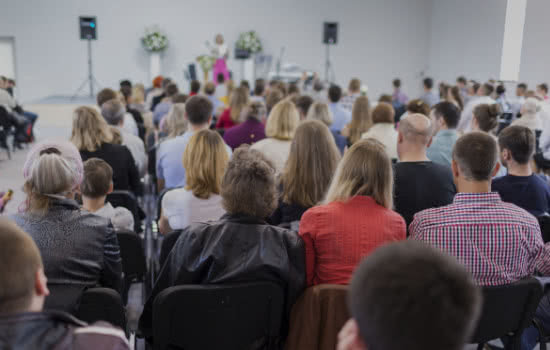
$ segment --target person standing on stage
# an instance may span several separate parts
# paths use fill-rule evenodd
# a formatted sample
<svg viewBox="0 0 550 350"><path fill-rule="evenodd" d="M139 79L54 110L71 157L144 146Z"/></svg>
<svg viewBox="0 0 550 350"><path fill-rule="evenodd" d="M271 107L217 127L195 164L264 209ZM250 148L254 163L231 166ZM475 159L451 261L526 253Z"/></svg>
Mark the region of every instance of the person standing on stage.
<svg viewBox="0 0 550 350"><path fill-rule="evenodd" d="M224 75L226 81L228 81L230 78L226 63L226 59L228 58L229 52L227 45L224 43L224 39L222 35L218 34L215 39L216 44L212 51L213 56L217 58L213 69L213 74L214 80L217 85L217 78L220 73Z"/></svg>

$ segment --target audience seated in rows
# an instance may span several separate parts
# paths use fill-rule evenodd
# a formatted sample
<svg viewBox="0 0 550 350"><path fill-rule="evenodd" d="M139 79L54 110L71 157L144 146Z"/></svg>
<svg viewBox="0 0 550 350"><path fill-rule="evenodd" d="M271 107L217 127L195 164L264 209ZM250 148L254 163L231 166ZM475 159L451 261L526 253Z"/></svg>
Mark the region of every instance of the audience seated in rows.
<svg viewBox="0 0 550 350"><path fill-rule="evenodd" d="M386 152L390 159L395 160L398 158L397 149L397 140L398 134L395 128L394 120L395 114L394 108L389 103L383 102L377 105L372 112L372 126L368 129L369 130L361 135L363 139L371 138L376 140L383 144L385 147Z"/></svg>
<svg viewBox="0 0 550 350"><path fill-rule="evenodd" d="M423 81L424 94L419 98L430 107L430 108L440 102L440 99L438 95L433 91L434 83L432 78L425 78Z"/></svg>
<svg viewBox="0 0 550 350"><path fill-rule="evenodd" d="M494 91L494 86L488 83L486 83L478 88L477 92L477 96L471 98L467 104L465 105L460 117L458 127L457 125L457 130L462 133L466 133L471 131L472 129L473 112L476 106L483 104L493 104L497 102L491 97Z"/></svg>
<svg viewBox="0 0 550 350"><path fill-rule="evenodd" d="M458 137L458 133L456 129L460 119L460 112L456 106L449 102L441 102L433 107L430 117L435 123L435 135L427 151L427 155L430 160L435 163L450 167L451 165L453 147Z"/></svg>
<svg viewBox="0 0 550 350"><path fill-rule="evenodd" d="M361 94L361 81L357 78L352 78L349 83L348 88L346 95L342 97L340 102L341 106L349 112L351 112L354 104L356 100Z"/></svg>
<svg viewBox="0 0 550 350"><path fill-rule="evenodd" d="M204 129L208 129L211 123L213 110L212 104L208 98L202 95L198 95L190 98L185 104L185 116L189 123L188 130L181 135L165 141L160 144L157 153L157 158L156 173L159 191L165 188L185 187L186 181L185 170L182 163L183 155L186 147L191 137L197 132ZM227 152L230 156L232 152L230 147L225 145Z"/></svg>
<svg viewBox="0 0 550 350"><path fill-rule="evenodd" d="M451 205L426 210L416 214L409 230L411 239L425 242L453 256L470 271L476 283L482 286L495 286L509 284L538 273L550 277L550 245L544 246L538 220L526 211L513 204L503 202L499 194L491 191L491 179L498 171L499 166L497 160L498 147L493 137L484 133L473 132L463 136L457 141L453 151L452 170L458 192ZM550 299L547 294L541 303L537 315L547 330L550 322ZM536 343L537 333L534 329L527 329L523 336L524 349L532 349Z"/></svg>
<svg viewBox="0 0 550 350"><path fill-rule="evenodd" d="M475 286L469 273L454 259L426 245L411 241L386 245L380 248L364 260L355 271L351 283L349 302L352 318L340 332L337 350L361 350L374 349L397 350L405 349L418 350L437 349L462 350L472 335L481 311L482 297L479 289Z"/></svg>
<svg viewBox="0 0 550 350"><path fill-rule="evenodd" d="M321 102L314 102L310 107L307 113L306 120L317 120L321 122L330 128L333 123L333 115L327 103ZM334 140L341 154L343 154L347 146L347 141L346 137L342 135L337 131L331 130Z"/></svg>
<svg viewBox="0 0 550 350"><path fill-rule="evenodd" d="M279 180L279 189L280 195L278 207L268 221L274 225L284 225L289 226L299 222L304 212L322 201L329 186L341 156L337 149L331 132L326 125L318 121L310 120L301 123L297 129L290 148L290 154ZM310 146L315 143L315 147Z"/></svg>
<svg viewBox="0 0 550 350"><path fill-rule="evenodd" d="M130 348L123 331L114 328L104 322L99 322L89 325L76 319L68 314L57 311L43 311L44 303L49 294L48 285L48 280L45 274L51 271L47 266L48 261L43 265L39 249L33 239L13 223L5 219L0 219L0 335L0 349L47 349L70 350L75 349L86 350L90 349L121 350L126 350Z"/></svg>
<svg viewBox="0 0 550 350"><path fill-rule="evenodd" d="M100 158L107 162L113 169L113 181L115 190L121 190L130 191L137 195L142 194L142 188L138 171L131 153L127 147L113 143L113 133L106 122L94 108L83 106L76 109L74 113L71 138L71 142L76 146L80 153L80 155L84 161L91 158Z"/></svg>
<svg viewBox="0 0 550 350"><path fill-rule="evenodd" d="M531 130L522 126L511 126L506 128L499 134L498 139L501 163L508 169L508 175L493 180L492 186L494 191L499 193L503 201L512 203L524 209L536 217L538 217L550 212L550 186L547 180L537 174L534 174L531 167L531 160L535 151L535 136Z"/></svg>
<svg viewBox="0 0 550 350"><path fill-rule="evenodd" d="M294 105L290 100L285 100L275 105L268 118L265 130L266 138L253 144L251 148L261 152L273 163L277 175L281 173L289 156L292 139L300 121L298 111Z"/></svg>
<svg viewBox="0 0 550 350"><path fill-rule="evenodd" d="M243 112L249 101L248 93L245 87L239 87L231 94L230 99L229 107L221 114L216 124L216 129L228 129L240 123L241 117L241 113Z"/></svg>
<svg viewBox="0 0 550 350"><path fill-rule="evenodd" d="M162 201L162 212L159 229L161 233L166 234L176 230L181 230L193 223L211 221L219 219L225 212L222 206L222 199L220 195L222 178L228 163L229 157L222 139L220 135L214 131L208 130L201 130L193 135L185 149L183 157L183 166L186 172L186 184L184 188L172 190L165 194Z"/></svg>
<svg viewBox="0 0 550 350"><path fill-rule="evenodd" d="M350 123L345 126L341 133L341 134L347 138L348 145L352 145L356 142L360 140L362 135L368 131L372 125L372 120L370 104L369 100L367 96L360 96L356 98L352 108L352 118Z"/></svg>
<svg viewBox="0 0 550 350"><path fill-rule="evenodd" d="M227 145L234 150L243 144L251 145L266 138L264 124L267 118L267 110L263 102L259 101L250 101L242 112L240 117L243 121L239 124L225 131L223 138Z"/></svg>
<svg viewBox="0 0 550 350"><path fill-rule="evenodd" d="M106 196L113 191L113 183L112 179L113 173L112 168L104 160L97 158L91 158L84 162L83 171L83 180L80 186L80 192L82 199L82 207L89 212L102 217L106 218L110 220L115 230L120 231L134 231L134 218L131 212L127 209L123 207L113 207L110 203L106 202Z"/></svg>
<svg viewBox="0 0 550 350"><path fill-rule="evenodd" d="M164 116L168 113L172 105L173 101L172 102L173 97L179 93L179 89L175 83L170 83L165 87L164 92L164 96L161 101L155 107L153 113L153 121L155 125L159 125Z"/></svg>
<svg viewBox="0 0 550 350"><path fill-rule="evenodd" d="M125 113L124 116L123 124L122 128L129 133L135 136L139 136L139 132L136 120L134 118L130 113ZM119 97L115 91L107 88L100 91L97 96L96 100L99 108L106 102L115 99L119 99Z"/></svg>
<svg viewBox="0 0 550 350"><path fill-rule="evenodd" d="M340 103L342 92L341 88L337 85L333 85L328 89L328 94L329 106L333 116L333 122L330 128L333 131L340 133L345 126L351 122L351 109L349 110L345 109Z"/></svg>
<svg viewBox="0 0 550 350"><path fill-rule="evenodd" d="M381 245L393 241L406 239L406 225L402 217L393 211L393 182L392 165L383 145L375 140L367 139L355 143L345 154L337 169L323 204L312 208L305 212L300 223L299 233L304 241L306 249L306 270L308 286L320 284L348 284L352 273L359 261Z"/></svg>
<svg viewBox="0 0 550 350"><path fill-rule="evenodd" d="M394 189L394 203L395 211L403 216L408 227L412 221L415 214L426 209L444 206L452 203L456 190L450 168L430 161L426 154L427 149L431 142L433 125L432 121L423 114L412 114L400 122L397 149L399 161L394 167L395 178Z"/></svg>
<svg viewBox="0 0 550 350"><path fill-rule="evenodd" d="M13 220L35 240L44 260L44 270L49 279L49 283L57 285L79 285L83 288L99 285L119 290L121 286L121 264L119 248L115 233L109 220L82 210L74 198L83 178L83 167L82 160L75 146L66 141L54 143L46 142L35 145L27 155L23 172L25 182L24 189L27 197L24 211L13 216ZM56 299L55 294L49 298Z"/></svg>
<svg viewBox="0 0 550 350"><path fill-rule="evenodd" d="M291 307L305 287L304 244L295 232L266 224L265 220L277 207L277 195L275 171L271 162L262 153L242 145L235 153L230 161L223 178L221 188L222 204L227 213L220 220L191 225L184 230L175 244L156 282L152 293L148 299L140 319L140 331L147 337L151 337L153 299L163 290L174 285L269 281L279 284L286 291L285 304L287 316Z"/></svg>

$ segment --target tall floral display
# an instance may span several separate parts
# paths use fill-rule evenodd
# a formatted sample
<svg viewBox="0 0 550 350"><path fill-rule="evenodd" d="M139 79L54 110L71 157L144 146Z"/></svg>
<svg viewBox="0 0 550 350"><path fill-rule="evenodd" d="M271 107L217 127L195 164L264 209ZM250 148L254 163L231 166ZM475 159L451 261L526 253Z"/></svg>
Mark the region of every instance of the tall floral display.
<svg viewBox="0 0 550 350"><path fill-rule="evenodd" d="M241 60L241 78L244 80L252 81L256 79L255 68L255 56L263 51L262 43L258 35L255 31L248 31L240 34L235 46L235 58Z"/></svg>
<svg viewBox="0 0 550 350"><path fill-rule="evenodd" d="M248 31L240 34L238 39L236 43L236 48L239 50L248 51L252 55L263 51L261 41L258 35L255 31Z"/></svg>
<svg viewBox="0 0 550 350"><path fill-rule="evenodd" d="M152 79L156 76L160 75L161 71L161 54L168 46L169 42L167 37L165 33L161 31L158 27L154 26L155 27L146 28L144 35L141 39L142 44L145 49L150 53L150 79Z"/></svg>

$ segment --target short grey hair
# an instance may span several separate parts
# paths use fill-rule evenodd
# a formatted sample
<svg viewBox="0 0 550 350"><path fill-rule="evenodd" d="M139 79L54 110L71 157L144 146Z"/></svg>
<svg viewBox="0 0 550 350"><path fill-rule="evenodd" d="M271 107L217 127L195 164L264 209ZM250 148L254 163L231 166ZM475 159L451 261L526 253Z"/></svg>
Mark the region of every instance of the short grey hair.
<svg viewBox="0 0 550 350"><path fill-rule="evenodd" d="M118 125L123 121L125 113L126 113L124 105L116 99L112 99L102 104L101 109L101 113L104 118L109 125L114 125L114 126Z"/></svg>

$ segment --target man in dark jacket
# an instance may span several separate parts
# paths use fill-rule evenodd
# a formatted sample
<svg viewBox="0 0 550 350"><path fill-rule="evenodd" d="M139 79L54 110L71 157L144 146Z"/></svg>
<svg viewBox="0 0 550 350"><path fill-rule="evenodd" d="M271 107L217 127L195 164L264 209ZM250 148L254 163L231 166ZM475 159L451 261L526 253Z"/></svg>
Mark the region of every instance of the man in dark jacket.
<svg viewBox="0 0 550 350"><path fill-rule="evenodd" d="M77 349L82 350L94 349L125 350L129 349L124 333L120 330L111 327L107 324L99 322L89 326L67 314L60 312L42 312L45 299L48 295L47 280L44 274L42 262L38 249L31 237L7 219L0 219L0 349L34 350L38 349L59 350Z"/></svg>
<svg viewBox="0 0 550 350"><path fill-rule="evenodd" d="M269 281L280 285L285 292L286 316L288 316L290 309L305 287L305 258L304 243L296 233L282 228L268 225L264 219L272 213L277 205L277 194L274 168L270 162L258 151L242 146L235 151L222 181L221 192L223 206L227 213L218 221L191 225L183 231L168 257L140 318L140 332L148 338L152 336L153 301L161 291L171 286L187 284L222 284Z"/></svg>

